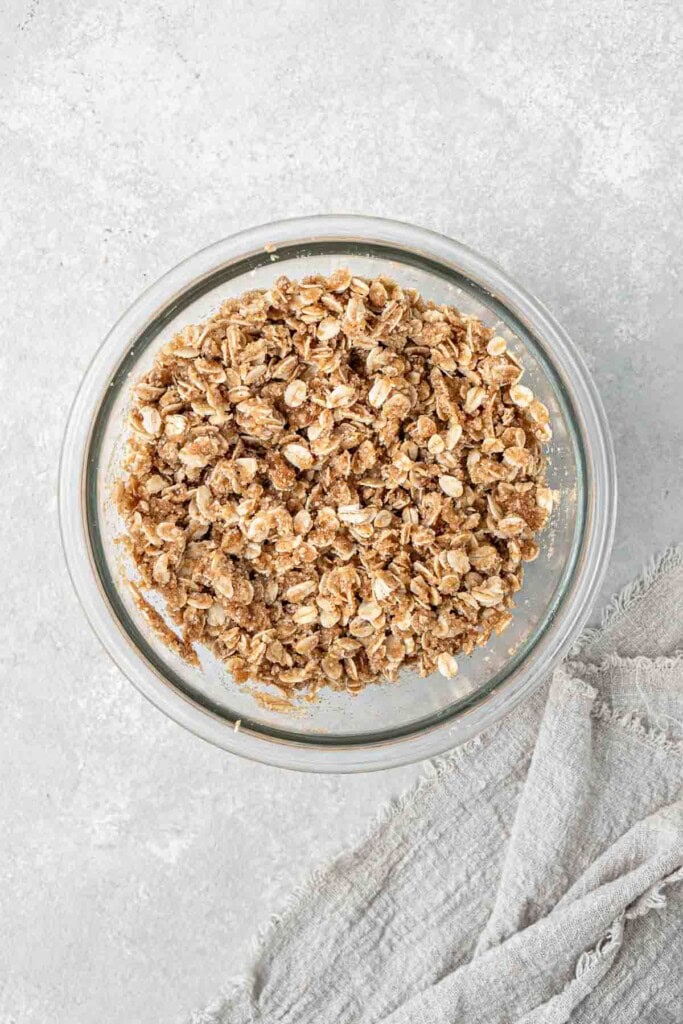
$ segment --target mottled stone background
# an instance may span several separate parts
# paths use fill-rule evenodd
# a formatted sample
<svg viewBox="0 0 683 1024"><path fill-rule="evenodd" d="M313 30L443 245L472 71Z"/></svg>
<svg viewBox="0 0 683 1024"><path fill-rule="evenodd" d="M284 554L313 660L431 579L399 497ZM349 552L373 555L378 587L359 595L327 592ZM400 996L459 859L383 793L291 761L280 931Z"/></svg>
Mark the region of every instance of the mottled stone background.
<svg viewBox="0 0 683 1024"><path fill-rule="evenodd" d="M581 347L603 395L616 443L621 494L616 544L603 596L630 579L651 552L682 536L681 209L681 12L676 0L575 0L570 4L538 1L280 2L5 0L0 13L0 463L2 470L0 797L0 1023L5 1024L155 1024L180 1021L242 966L251 934L309 869L352 840L378 806L415 776L414 769L356 778L306 777L238 761L185 733L144 702L103 653L86 624L67 579L58 539L55 496L58 454L67 411L82 373L108 327L144 286L196 248L256 222L310 212L365 212L405 219L445 232L494 257L550 306Z"/></svg>

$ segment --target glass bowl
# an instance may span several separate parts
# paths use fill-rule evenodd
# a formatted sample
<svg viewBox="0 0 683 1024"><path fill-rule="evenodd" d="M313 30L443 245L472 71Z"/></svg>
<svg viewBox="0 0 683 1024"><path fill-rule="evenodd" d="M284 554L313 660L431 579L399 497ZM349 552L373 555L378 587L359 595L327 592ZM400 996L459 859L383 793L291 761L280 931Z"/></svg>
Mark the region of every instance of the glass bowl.
<svg viewBox="0 0 683 1024"><path fill-rule="evenodd" d="M537 687L582 628L602 578L612 541L616 491L613 451L601 402L586 367L566 334L539 302L514 283L495 265L452 239L406 224L361 216L321 216L277 222L242 232L200 251L164 275L135 302L109 333L89 368L74 403L65 436L60 471L60 518L64 548L73 583L95 632L123 672L161 711L203 738L231 752L283 767L324 772L346 772L390 767L437 755L467 740L511 710ZM117 539L123 528L110 497L125 445L130 385L152 364L156 350L178 330L211 314L224 298L257 287L269 287L280 273L293 278L330 271L341 264L363 276L387 275L435 300L474 315L503 335L525 366L525 380L550 410L554 434L549 450L549 485L560 492L560 501L542 538L539 558L528 566L509 630L467 659L461 656L456 680L404 673L397 683L371 686L358 695L324 691L297 716L262 707L207 651L200 651L201 668L192 668L161 643L137 608L124 578L129 571Z"/></svg>

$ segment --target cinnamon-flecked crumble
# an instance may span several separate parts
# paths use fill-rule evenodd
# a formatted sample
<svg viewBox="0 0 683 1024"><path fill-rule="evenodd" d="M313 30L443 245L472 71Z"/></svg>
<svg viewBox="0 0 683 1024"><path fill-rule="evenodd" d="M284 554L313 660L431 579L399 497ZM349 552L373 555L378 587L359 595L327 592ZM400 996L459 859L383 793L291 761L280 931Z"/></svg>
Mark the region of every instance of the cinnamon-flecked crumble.
<svg viewBox="0 0 683 1024"><path fill-rule="evenodd" d="M395 679L403 666L455 676L457 654L470 652L507 627L526 562L538 555L537 535L551 515L554 493L546 486L543 444L551 439L548 410L521 381L522 369L501 338L475 318L431 301L383 276L369 281L341 268L328 277L311 276L298 283L281 276L271 288L228 299L210 320L186 327L159 351L153 367L134 388L124 477L116 484L116 502L126 525L126 542L145 589L159 592L186 645L201 643L222 660L238 684L253 679L276 686L287 695L313 694L323 686L355 692L380 679Z"/></svg>

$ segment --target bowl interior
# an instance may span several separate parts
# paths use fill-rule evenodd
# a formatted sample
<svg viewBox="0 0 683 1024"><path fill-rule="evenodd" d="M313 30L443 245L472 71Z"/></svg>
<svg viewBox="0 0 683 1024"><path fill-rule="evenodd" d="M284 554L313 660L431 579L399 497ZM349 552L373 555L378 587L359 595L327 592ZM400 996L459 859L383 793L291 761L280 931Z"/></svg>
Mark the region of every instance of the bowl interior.
<svg viewBox="0 0 683 1024"><path fill-rule="evenodd" d="M450 267L421 254L387 245L340 240L284 245L273 252L262 250L232 261L193 281L155 314L131 339L104 395L91 432L87 456L84 495L87 530L99 582L121 633L164 682L232 727L238 719L243 729L278 740L319 746L379 743L427 729L476 705L535 654L534 649L557 614L575 570L585 523L585 468L582 442L571 400L542 338L532 336L521 321L496 297ZM362 276L389 275L433 300L454 305L464 313L473 314L504 336L525 367L524 380L550 410L554 438L548 450L548 481L561 495L550 525L542 535L540 556L525 567L525 580L508 630L472 656L459 658L459 675L452 681L435 674L424 680L406 671L397 683L369 687L356 696L322 691L315 703L303 703L293 712L284 713L257 701L252 690L278 695L273 688L237 686L210 652L198 649L202 668L193 668L171 652L152 631L134 601L124 577L134 575L117 540L123 527L111 500L112 486L120 471L126 440L130 387L152 364L156 350L182 327L211 315L225 298L251 288L270 286L281 273L295 279L314 273L328 273L341 264ZM150 598L161 613L163 607Z"/></svg>

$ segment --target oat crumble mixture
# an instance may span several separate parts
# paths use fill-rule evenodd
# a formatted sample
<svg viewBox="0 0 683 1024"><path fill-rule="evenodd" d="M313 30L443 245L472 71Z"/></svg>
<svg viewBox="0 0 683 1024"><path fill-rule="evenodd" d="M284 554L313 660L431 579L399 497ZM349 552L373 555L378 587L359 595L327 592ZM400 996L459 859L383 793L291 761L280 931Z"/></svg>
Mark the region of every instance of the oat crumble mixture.
<svg viewBox="0 0 683 1024"><path fill-rule="evenodd" d="M321 687L357 692L370 683L396 679L401 667L412 666L424 677L436 670L450 679L457 673L456 655L470 653L507 627L523 575L522 563L538 557L537 534L548 521L555 495L546 485L543 446L551 437L548 410L521 381L523 371L502 338L473 317L435 303L383 276L369 281L340 268L329 276L310 276L299 282L281 276L270 290L255 290L227 300L205 323L188 326L159 351L153 367L134 388L124 474L115 487L116 504L126 526L125 542L145 587L160 594L189 651L196 642L212 650L239 684L252 680L276 686L284 695L312 698Z"/></svg>

